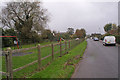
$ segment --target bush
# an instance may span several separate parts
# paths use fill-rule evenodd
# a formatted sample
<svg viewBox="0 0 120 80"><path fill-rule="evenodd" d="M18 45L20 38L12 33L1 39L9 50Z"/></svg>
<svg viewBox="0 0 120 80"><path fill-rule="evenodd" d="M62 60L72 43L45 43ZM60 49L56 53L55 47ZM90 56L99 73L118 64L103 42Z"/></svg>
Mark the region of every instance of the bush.
<svg viewBox="0 0 120 80"><path fill-rule="evenodd" d="M2 47L9 47L14 45L13 42L14 44L14 40L16 40L16 39L9 37L5 38L7 37L3 37L2 40Z"/></svg>
<svg viewBox="0 0 120 80"><path fill-rule="evenodd" d="M116 39L116 41L119 45L120 43L120 35L115 35Z"/></svg>
<svg viewBox="0 0 120 80"><path fill-rule="evenodd" d="M3 37L2 40L2 47L9 47L14 45L14 40L16 40L16 38L14 37ZM17 34L13 28L4 30L1 28L2 32L2 36L16 36L16 34Z"/></svg>

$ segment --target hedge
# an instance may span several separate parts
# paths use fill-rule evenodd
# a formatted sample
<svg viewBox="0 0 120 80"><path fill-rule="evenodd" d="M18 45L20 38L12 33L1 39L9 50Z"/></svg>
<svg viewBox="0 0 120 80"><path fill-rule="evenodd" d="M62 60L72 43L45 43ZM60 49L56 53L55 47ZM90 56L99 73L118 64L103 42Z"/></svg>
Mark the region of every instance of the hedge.
<svg viewBox="0 0 120 80"><path fill-rule="evenodd" d="M120 35L115 35L116 39L116 41L119 45L120 43Z"/></svg>

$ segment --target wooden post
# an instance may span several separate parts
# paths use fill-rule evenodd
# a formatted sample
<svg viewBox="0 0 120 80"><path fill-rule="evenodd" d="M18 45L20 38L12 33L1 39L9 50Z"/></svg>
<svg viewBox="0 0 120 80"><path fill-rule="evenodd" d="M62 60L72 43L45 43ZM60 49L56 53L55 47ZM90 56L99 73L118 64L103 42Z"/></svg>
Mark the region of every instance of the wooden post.
<svg viewBox="0 0 120 80"><path fill-rule="evenodd" d="M52 60L54 60L54 47L53 43L51 44L52 48Z"/></svg>
<svg viewBox="0 0 120 80"><path fill-rule="evenodd" d="M71 48L73 48L73 39L71 42Z"/></svg>
<svg viewBox="0 0 120 80"><path fill-rule="evenodd" d="M40 70L41 64L41 51L40 44L38 44L37 48L38 46L38 70Z"/></svg>
<svg viewBox="0 0 120 80"><path fill-rule="evenodd" d="M7 80L9 79L9 61L8 63L9 59L8 52L6 53L5 54L6 66L7 78Z"/></svg>
<svg viewBox="0 0 120 80"><path fill-rule="evenodd" d="M76 40L73 40L73 47L71 48L75 47L76 44Z"/></svg>
<svg viewBox="0 0 120 80"><path fill-rule="evenodd" d="M79 43L79 39L77 42L77 46Z"/></svg>
<svg viewBox="0 0 120 80"><path fill-rule="evenodd" d="M79 45L81 42L81 40L79 40Z"/></svg>
<svg viewBox="0 0 120 80"><path fill-rule="evenodd" d="M70 40L69 42L69 51L70 49Z"/></svg>
<svg viewBox="0 0 120 80"><path fill-rule="evenodd" d="M9 78L13 78L13 74L12 63L12 50L9 46L9 48L7 48L9 58L8 61L8 68Z"/></svg>
<svg viewBox="0 0 120 80"><path fill-rule="evenodd" d="M75 45L75 40L73 40L72 43L72 49Z"/></svg>
<svg viewBox="0 0 120 80"><path fill-rule="evenodd" d="M60 57L62 57L62 45L60 40Z"/></svg>
<svg viewBox="0 0 120 80"><path fill-rule="evenodd" d="M65 40L65 55L67 52L67 42Z"/></svg>
<svg viewBox="0 0 120 80"><path fill-rule="evenodd" d="M78 45L78 40L77 39L75 47L76 46Z"/></svg>

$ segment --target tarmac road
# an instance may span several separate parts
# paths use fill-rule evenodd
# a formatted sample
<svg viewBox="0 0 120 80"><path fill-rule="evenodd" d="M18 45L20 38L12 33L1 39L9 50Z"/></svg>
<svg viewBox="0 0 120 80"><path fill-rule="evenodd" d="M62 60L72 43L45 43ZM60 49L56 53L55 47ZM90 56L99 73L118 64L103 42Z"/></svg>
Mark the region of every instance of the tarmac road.
<svg viewBox="0 0 120 80"><path fill-rule="evenodd" d="M87 48L85 52L82 60L81 60L76 68L74 73L71 78L118 78L118 46L103 46L101 41L94 41L90 39L87 40L88 43Z"/></svg>

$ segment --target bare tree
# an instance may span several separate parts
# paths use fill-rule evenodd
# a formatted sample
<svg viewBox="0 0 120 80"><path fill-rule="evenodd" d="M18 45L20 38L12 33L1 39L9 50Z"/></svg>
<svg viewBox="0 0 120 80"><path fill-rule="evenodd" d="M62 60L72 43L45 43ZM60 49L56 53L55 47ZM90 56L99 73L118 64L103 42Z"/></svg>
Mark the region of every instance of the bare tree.
<svg viewBox="0 0 120 80"><path fill-rule="evenodd" d="M11 2L7 3L7 6L3 9L2 10L2 19L1 17L3 26L4 28L5 26L11 28L13 28L23 36L25 37L23 38L30 36L31 36L31 32L34 31L39 32L43 30L46 26L48 21L48 18L47 9L45 9L40 5L43 3L39 2Z"/></svg>

